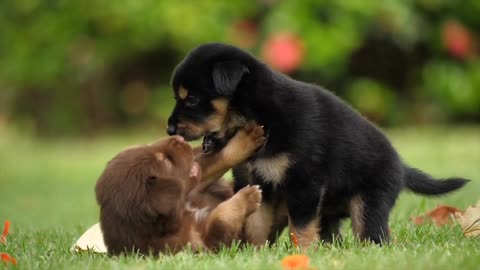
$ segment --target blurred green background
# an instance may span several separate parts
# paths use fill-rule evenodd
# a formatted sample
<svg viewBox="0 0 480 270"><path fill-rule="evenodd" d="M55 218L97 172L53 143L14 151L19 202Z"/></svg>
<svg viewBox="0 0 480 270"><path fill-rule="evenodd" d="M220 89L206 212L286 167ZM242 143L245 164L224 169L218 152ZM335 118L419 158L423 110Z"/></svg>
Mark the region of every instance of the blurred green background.
<svg viewBox="0 0 480 270"><path fill-rule="evenodd" d="M187 1L137 0L100 1L96 0L71 1L65 0L2 0L0 4L0 126L14 127L27 134L47 136L94 134L106 130L132 128L153 128L164 134L165 121L173 105L173 98L169 85L169 78L173 68L190 49L202 43L215 41L233 44L251 52L275 68L297 79L323 85L348 101L370 119L383 126L430 123L480 122L480 62L479 57L480 1L419 0L387 1L366 0L360 1L340 0L336 1L314 0L291 1L269 0L250 1L242 0L223 1L211 0Z"/></svg>
<svg viewBox="0 0 480 270"><path fill-rule="evenodd" d="M315 260L323 260L321 265L337 265L337 257L351 269L397 268L420 269L477 269L478 240L464 240L459 226L439 231L434 227L413 227L409 217L423 213L439 204L448 204L464 209L479 199L480 180L480 1L428 0L282 0L193 0L177 1L155 0L0 0L0 229L5 219L13 221L8 245L0 245L0 250L17 258L22 269L119 269L126 262L71 254L69 248L83 231L98 220L98 207L95 200L94 185L107 161L127 145L147 143L165 135L166 120L175 102L169 84L171 71L189 50L205 42L221 42L233 44L251 52L274 68L297 79L322 85L330 89L383 128L405 161L437 177L460 176L473 180L467 188L445 197L427 198L403 192L391 216L390 223L396 241L392 248L326 249L318 253ZM185 262L195 268L210 269L217 261L222 267L236 265L238 269L276 269L280 251L273 261L247 253L227 259L187 259L168 269L178 269ZM138 263L134 259L131 263L138 270Z"/></svg>

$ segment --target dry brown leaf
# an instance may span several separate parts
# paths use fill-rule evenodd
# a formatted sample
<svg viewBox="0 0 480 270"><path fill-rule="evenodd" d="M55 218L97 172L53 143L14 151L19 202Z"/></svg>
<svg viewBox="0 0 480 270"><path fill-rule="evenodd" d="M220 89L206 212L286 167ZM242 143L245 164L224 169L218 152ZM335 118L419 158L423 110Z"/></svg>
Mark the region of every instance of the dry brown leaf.
<svg viewBox="0 0 480 270"><path fill-rule="evenodd" d="M469 237L472 236L476 236L480 235L480 201L474 206L470 206L462 213L455 213L455 217L456 221L460 224L463 230L464 235Z"/></svg>
<svg viewBox="0 0 480 270"><path fill-rule="evenodd" d="M411 218L412 222L417 225L433 222L436 226L440 226L453 223L453 218L456 213L464 213L459 209L451 206L443 205L438 205L435 209L428 211L426 214Z"/></svg>

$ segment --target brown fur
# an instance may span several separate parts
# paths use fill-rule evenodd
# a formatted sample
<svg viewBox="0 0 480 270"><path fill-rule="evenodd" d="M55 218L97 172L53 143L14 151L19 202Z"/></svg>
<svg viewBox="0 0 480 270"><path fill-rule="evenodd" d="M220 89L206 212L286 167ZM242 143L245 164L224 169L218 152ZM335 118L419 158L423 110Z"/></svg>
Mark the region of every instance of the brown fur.
<svg viewBox="0 0 480 270"><path fill-rule="evenodd" d="M110 161L98 181L96 187L97 202L100 206L100 222L109 254L136 252L144 254L170 251L175 252L187 246L195 250L206 248L214 249L223 244L227 245L240 238L243 224L247 216L258 208L262 192L256 187L248 186L232 196L233 192L232 187L224 182L212 180L219 177L231 167L245 160L264 142L263 131L259 126L239 130L228 145L221 152L211 155L199 154L195 151L179 136L175 136L161 140L153 144L133 147L121 152ZM209 207L208 215L202 220L196 220L194 212L186 209L187 202L201 208ZM202 176L191 176L191 170L194 165L194 151L197 155L195 159L202 166Z"/></svg>
<svg viewBox="0 0 480 270"><path fill-rule="evenodd" d="M319 240L319 229L318 225L319 221L317 218L302 227L294 226L291 223L289 218L289 223L290 233L294 235L297 238L298 244L301 248L305 249L310 247Z"/></svg>
<svg viewBox="0 0 480 270"><path fill-rule="evenodd" d="M355 195L350 201L350 206L349 208L350 216L352 220L352 228L354 233L356 237L361 237L363 236L364 228L364 202L360 195Z"/></svg>

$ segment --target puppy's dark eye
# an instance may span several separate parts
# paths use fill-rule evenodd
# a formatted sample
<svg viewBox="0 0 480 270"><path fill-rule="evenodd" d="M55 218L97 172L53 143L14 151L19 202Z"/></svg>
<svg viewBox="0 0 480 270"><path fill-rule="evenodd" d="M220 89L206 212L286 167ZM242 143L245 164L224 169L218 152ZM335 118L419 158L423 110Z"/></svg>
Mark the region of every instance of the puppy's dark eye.
<svg viewBox="0 0 480 270"><path fill-rule="evenodd" d="M196 97L192 96L188 96L185 101L185 106L189 108L195 107L199 103L199 99Z"/></svg>
<svg viewBox="0 0 480 270"><path fill-rule="evenodd" d="M155 183L155 182L157 179L158 178L154 176L150 176L148 177L147 177L145 181L146 181L147 184L151 184Z"/></svg>

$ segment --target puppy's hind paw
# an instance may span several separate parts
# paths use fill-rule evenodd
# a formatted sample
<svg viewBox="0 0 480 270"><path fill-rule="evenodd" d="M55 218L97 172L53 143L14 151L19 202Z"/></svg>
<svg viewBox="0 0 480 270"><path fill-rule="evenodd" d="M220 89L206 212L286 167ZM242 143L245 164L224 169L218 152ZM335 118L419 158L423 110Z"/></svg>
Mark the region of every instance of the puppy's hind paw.
<svg viewBox="0 0 480 270"><path fill-rule="evenodd" d="M258 185L248 185L240 190L237 194L244 202L245 203L247 215L251 214L259 208L261 204L262 198L262 191Z"/></svg>

